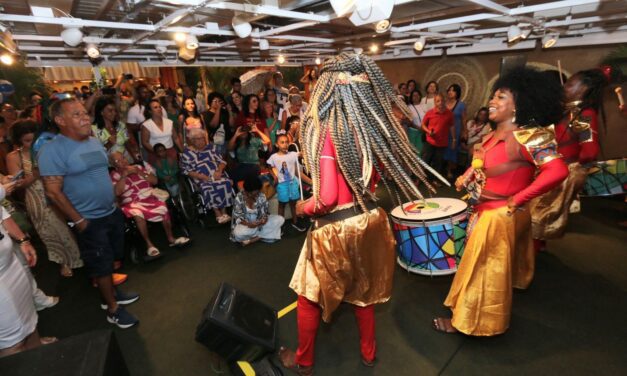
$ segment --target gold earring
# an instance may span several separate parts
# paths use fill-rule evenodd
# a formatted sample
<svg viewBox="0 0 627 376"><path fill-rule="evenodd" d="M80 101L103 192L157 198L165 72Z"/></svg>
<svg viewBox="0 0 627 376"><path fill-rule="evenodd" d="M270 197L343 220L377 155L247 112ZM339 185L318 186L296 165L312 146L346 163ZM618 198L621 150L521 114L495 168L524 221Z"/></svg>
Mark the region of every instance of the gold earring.
<svg viewBox="0 0 627 376"><path fill-rule="evenodd" d="M516 123L516 110L513 110L513 116L511 120L512 123Z"/></svg>

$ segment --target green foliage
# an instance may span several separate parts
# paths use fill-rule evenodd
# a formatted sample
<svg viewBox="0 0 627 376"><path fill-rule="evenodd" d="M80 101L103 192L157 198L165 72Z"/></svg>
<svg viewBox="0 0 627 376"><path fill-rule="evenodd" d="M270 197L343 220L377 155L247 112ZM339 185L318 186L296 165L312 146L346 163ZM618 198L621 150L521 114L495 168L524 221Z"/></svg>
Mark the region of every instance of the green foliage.
<svg viewBox="0 0 627 376"><path fill-rule="evenodd" d="M250 70L256 68L242 67L191 67L187 68L182 68L186 83L195 89L197 84L200 80L200 69L205 70L205 75L207 82L207 87L210 92L215 91L225 94L229 93L231 89L230 81L232 77L238 77ZM299 81L303 74L303 69L299 67L282 67L278 69L283 73L285 86L292 84L297 85L301 90L303 85Z"/></svg>
<svg viewBox="0 0 627 376"><path fill-rule="evenodd" d="M11 82L15 88L15 92L12 96L8 98L8 102L15 104L18 108L22 108L28 99L27 96L31 91L36 90L45 95L46 93L50 92L49 88L45 83L43 77L43 70L36 68L28 68L20 61L16 61L13 65L9 66L4 65L0 65L0 78Z"/></svg>

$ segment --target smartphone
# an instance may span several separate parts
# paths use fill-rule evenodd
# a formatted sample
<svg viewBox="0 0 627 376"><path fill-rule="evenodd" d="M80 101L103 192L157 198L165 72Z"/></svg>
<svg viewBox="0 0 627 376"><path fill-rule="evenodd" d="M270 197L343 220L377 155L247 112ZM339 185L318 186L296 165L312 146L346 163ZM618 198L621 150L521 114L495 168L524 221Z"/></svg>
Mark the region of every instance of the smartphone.
<svg viewBox="0 0 627 376"><path fill-rule="evenodd" d="M19 170L16 174L12 176L11 181L15 182L23 178L25 173L24 174L24 170Z"/></svg>
<svg viewBox="0 0 627 376"><path fill-rule="evenodd" d="M112 87L106 87L102 89L102 94L105 95L116 95L116 89Z"/></svg>
<svg viewBox="0 0 627 376"><path fill-rule="evenodd" d="M75 97L70 93L55 93L51 95L53 96L52 97L58 100L69 99Z"/></svg>

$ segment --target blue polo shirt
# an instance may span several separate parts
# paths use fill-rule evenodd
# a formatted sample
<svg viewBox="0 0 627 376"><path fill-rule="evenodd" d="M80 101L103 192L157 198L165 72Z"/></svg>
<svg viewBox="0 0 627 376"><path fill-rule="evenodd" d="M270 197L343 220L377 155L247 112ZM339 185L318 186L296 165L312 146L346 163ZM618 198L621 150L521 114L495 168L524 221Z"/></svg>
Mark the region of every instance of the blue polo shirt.
<svg viewBox="0 0 627 376"><path fill-rule="evenodd" d="M103 146L96 138L92 137L84 141L76 141L60 134L58 136L44 145L37 156L39 168L41 176L64 176L63 191L76 210L85 218L90 219L102 218L110 214L115 210L113 186L109 176L107 155Z"/></svg>

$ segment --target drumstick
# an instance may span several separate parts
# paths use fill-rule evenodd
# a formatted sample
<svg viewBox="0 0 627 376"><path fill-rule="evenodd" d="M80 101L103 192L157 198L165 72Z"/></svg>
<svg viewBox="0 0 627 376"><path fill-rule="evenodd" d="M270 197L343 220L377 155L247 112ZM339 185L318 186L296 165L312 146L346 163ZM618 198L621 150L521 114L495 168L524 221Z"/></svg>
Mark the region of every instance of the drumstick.
<svg viewBox="0 0 627 376"><path fill-rule="evenodd" d="M619 85L619 87L616 87L614 91L615 91L617 97L619 102L619 108L622 108L625 104L624 99L622 95L622 89Z"/></svg>
<svg viewBox="0 0 627 376"><path fill-rule="evenodd" d="M560 82L562 86L564 85L562 73L561 62L560 60L557 60L558 69L559 73Z"/></svg>

